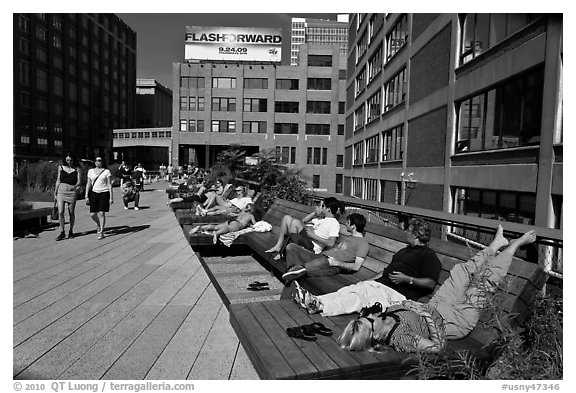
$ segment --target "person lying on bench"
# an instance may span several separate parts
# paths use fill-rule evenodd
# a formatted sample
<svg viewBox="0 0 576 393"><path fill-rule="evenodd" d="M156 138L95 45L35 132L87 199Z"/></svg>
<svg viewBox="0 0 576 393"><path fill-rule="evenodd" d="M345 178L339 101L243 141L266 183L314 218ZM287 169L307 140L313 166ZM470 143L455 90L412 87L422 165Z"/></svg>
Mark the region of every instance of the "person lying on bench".
<svg viewBox="0 0 576 393"><path fill-rule="evenodd" d="M286 250L286 254L287 264L292 267L282 276L287 286L293 280L306 275L311 276L328 276L348 272L358 271L362 265L368 254L369 248L369 244L363 235L366 223L366 218L362 215L358 213L353 213L347 216L346 226L347 230L351 235L339 237L335 246L329 249L322 251L320 255L316 255L300 246L292 243L287 245Z"/></svg>
<svg viewBox="0 0 576 393"><path fill-rule="evenodd" d="M168 201L166 205L170 206L174 203L179 202L197 202L200 204L206 205L212 199L223 192L224 188L222 180L217 180L215 184L210 187L206 182L202 182L197 184L195 194L189 196L173 198Z"/></svg>
<svg viewBox="0 0 576 393"><path fill-rule="evenodd" d="M478 322L481 311L488 303L488 297L502 281L508 272L514 254L519 247L532 243L537 239L534 231L526 232L522 237L509 242L503 235L503 228L499 225L493 242L466 262L457 264L452 269L449 277L438 290L427 305L412 301L405 301L400 304L388 307L385 312L364 315L350 322L344 330L338 340L342 348L354 351L370 349L379 350L389 345L397 351L410 352L438 352L444 348L446 340L456 340L464 337L472 331ZM506 247L501 253L496 254L502 247Z"/></svg>
<svg viewBox="0 0 576 393"><path fill-rule="evenodd" d="M197 208L197 212L198 212L203 216L209 215L228 214L236 212L245 208L248 203L253 203L252 198L254 195L254 190L249 189L247 193L243 186L239 186L235 188L236 196L228 201L224 200L221 196L217 196L216 199L217 204L215 206L208 209L204 209L200 207Z"/></svg>
<svg viewBox="0 0 576 393"><path fill-rule="evenodd" d="M235 232L248 227L251 223L253 226L256 222L254 215L252 214L253 208L253 204L249 203L245 207L237 216L230 219L225 222L218 224L210 224L198 226L191 229L189 233L193 234L199 231L213 231L213 243L216 245L219 235L231 232Z"/></svg>
<svg viewBox="0 0 576 393"><path fill-rule="evenodd" d="M339 211L343 213L344 209L341 202L333 197L327 197L316 207L315 211L300 220L289 215L285 215L282 219L280 226L280 233L276 244L271 248L265 251L267 253L279 252L275 259L286 258L285 254L286 248L289 243L293 243L303 247L308 250L318 254L325 248L330 248L334 246L339 235L340 225L335 215L337 215Z"/></svg>
<svg viewBox="0 0 576 393"><path fill-rule="evenodd" d="M420 218L412 218L409 222L406 233L408 245L394 255L390 264L379 274L370 280L346 286L335 292L317 296L312 295L302 288L294 281L297 290L294 293L294 300L311 314L321 312L325 316L332 316L357 312L363 308L378 302L385 306L408 299L417 300L432 293L439 279L442 266L435 252L428 247L431 231L429 224Z"/></svg>

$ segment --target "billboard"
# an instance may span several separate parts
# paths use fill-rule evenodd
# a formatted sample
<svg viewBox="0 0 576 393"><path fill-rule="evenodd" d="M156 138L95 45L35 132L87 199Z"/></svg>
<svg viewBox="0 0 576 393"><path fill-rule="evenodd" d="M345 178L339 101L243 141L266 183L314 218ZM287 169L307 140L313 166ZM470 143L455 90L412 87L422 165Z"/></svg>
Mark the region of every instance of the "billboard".
<svg viewBox="0 0 576 393"><path fill-rule="evenodd" d="M185 61L203 60L248 61L281 62L281 50L282 40L281 29L273 28L222 27L211 27L187 26L185 38Z"/></svg>

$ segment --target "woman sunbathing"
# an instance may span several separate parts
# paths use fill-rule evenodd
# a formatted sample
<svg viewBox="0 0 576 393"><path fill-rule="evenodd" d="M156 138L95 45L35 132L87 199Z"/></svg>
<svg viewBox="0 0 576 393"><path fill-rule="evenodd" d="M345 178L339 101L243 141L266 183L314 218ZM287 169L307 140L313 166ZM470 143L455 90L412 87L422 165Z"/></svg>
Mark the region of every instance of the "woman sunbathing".
<svg viewBox="0 0 576 393"><path fill-rule="evenodd" d="M193 234L199 231L212 231L213 239L213 243L216 245L219 235L231 232L235 232L248 227L251 223L253 226L256 222L254 215L252 214L253 204L250 203L236 216L220 224L209 224L193 227L189 233Z"/></svg>
<svg viewBox="0 0 576 393"><path fill-rule="evenodd" d="M472 331L478 322L481 310L487 305L487 296L493 292L506 275L517 247L535 242L536 236L534 231L526 232L522 237L508 242L503 235L500 225L492 243L465 263L456 264L452 269L451 274L434 295L428 304L424 304L412 301L406 301L389 307L383 312L379 310L369 310L362 312L359 318L350 322L338 339L340 346L351 351L372 350L379 350L389 346L398 351L409 352L423 351L428 352L438 352L444 348L446 340L456 340L464 337ZM497 255L498 250L504 247L503 251Z"/></svg>

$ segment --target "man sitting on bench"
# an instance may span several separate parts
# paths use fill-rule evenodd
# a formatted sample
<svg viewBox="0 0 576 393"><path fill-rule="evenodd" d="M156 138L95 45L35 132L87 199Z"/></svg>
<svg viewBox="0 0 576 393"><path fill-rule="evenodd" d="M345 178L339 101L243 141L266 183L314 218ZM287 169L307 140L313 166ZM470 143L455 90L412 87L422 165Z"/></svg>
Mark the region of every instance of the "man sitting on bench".
<svg viewBox="0 0 576 393"><path fill-rule="evenodd" d="M377 302L381 303L384 307L408 299L417 300L433 292L439 278L442 266L435 252L428 247L431 231L429 224L420 218L412 218L406 231L408 246L398 251L393 257L391 262L380 274L376 275L373 279L346 286L335 292L318 296L314 296L303 288L295 281L296 290L294 294L294 300L311 314L321 312L325 316L332 316L356 312Z"/></svg>
<svg viewBox="0 0 576 393"><path fill-rule="evenodd" d="M452 269L449 277L436 292L428 304L424 304L412 301L405 301L400 304L388 307L385 312L367 312L349 323L338 340L342 348L354 351L370 349L378 350L390 346L396 350L406 352L438 352L444 348L446 340L456 340L464 337L472 331L478 322L482 309L486 306L489 295L494 292L507 273L515 253L518 247L535 242L536 236L534 231L528 231L520 238L509 242L503 235L503 229L499 225L493 242L466 262L457 264ZM502 247L506 247L501 253L497 254Z"/></svg>
<svg viewBox="0 0 576 393"><path fill-rule="evenodd" d="M347 216L346 227L351 236L340 236L335 246L329 249L322 251L321 255L316 255L300 246L292 243L287 245L286 250L286 257L288 266L292 266L282 277L287 285L292 281L298 278L306 275L311 276L328 276L348 272L358 271L362 265L368 254L369 248L369 244L363 235L366 223L366 218L362 215L357 213L353 213Z"/></svg>

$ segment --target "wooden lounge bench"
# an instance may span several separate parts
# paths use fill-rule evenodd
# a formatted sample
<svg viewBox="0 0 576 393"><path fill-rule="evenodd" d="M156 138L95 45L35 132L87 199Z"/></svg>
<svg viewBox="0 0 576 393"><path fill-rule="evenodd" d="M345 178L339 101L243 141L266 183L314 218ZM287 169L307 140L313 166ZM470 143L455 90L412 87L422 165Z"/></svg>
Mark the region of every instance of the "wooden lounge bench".
<svg viewBox="0 0 576 393"><path fill-rule="evenodd" d="M326 378L343 379L364 379L369 378L386 379L403 378L416 361L415 355L388 351L380 353L356 353L338 349L336 339L349 321L356 318L357 314L334 317L325 317L307 314L286 295L279 301L230 305L230 321L261 378L266 379L322 379ZM405 232L373 223L367 223L366 236L371 245L368 257L360 270L352 274L343 274L327 277L310 277L299 279L299 283L316 295L332 292L344 286L371 278L388 266L395 252L406 246ZM515 258L507 275L508 285L498 290L504 311L520 320L524 317L535 295L545 283L546 275L537 265ZM273 231L265 233L250 233L240 236L234 243L247 245L258 258L268 263L270 267L281 273L286 270L286 264L263 252L274 245L282 218L286 213L301 219L312 211L313 207L278 199L262 219L273 225ZM443 267L439 285L447 278L454 264L467 261L473 252L468 247L432 239L430 245L440 258ZM469 350L481 359L489 356L486 346L493 341L494 335L481 320L470 335L460 340L448 342L451 349ZM330 337L319 336L316 342L293 339L287 336L286 328L312 322L318 320L334 330L334 335ZM205 242L199 239L190 239L192 244L211 244L211 240ZM419 300L427 303L430 297Z"/></svg>

